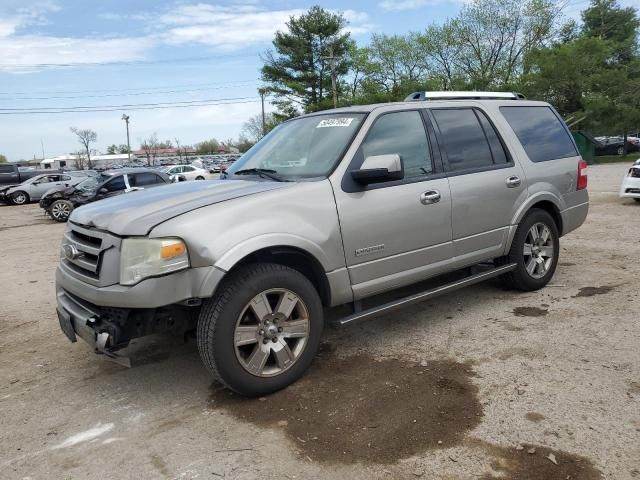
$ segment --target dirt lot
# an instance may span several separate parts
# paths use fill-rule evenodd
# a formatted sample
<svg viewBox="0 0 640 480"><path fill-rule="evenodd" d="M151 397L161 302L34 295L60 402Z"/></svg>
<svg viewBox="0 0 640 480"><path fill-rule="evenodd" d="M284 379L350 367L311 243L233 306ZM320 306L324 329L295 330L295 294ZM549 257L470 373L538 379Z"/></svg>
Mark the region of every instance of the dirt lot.
<svg viewBox="0 0 640 480"><path fill-rule="evenodd" d="M211 381L199 360L195 345L175 338L148 338L129 347L134 367L128 370L91 353L85 345L69 343L58 328L52 284L63 227L42 216L37 205L0 208L0 286L0 478L61 478L294 479L580 479L640 479L640 298L637 287L640 276L640 204L617 199L617 188L627 165L613 164L590 168L591 213L584 227L562 239L561 261L553 283L541 291L527 294L504 291L496 283L484 284L356 326L326 333L322 351L307 376L291 388L265 399L245 400L229 394Z"/></svg>

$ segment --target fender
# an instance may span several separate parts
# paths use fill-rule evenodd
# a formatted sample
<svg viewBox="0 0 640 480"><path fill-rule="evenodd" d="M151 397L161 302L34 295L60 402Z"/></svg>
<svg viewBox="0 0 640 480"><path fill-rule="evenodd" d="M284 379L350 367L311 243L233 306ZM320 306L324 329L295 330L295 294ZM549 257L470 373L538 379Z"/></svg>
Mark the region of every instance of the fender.
<svg viewBox="0 0 640 480"><path fill-rule="evenodd" d="M270 233L248 239L236 245L225 253L215 262L214 266L219 269L227 272L232 269L234 265L247 256L257 251L271 247L293 247L305 251L315 258L321 265L325 272L331 271L333 269L323 249L315 243L303 237L287 233Z"/></svg>
<svg viewBox="0 0 640 480"><path fill-rule="evenodd" d="M519 224L530 209L536 204L543 201L549 202L555 206L559 213L566 209L566 204L562 198L545 191L534 194L527 198L527 199L517 210L512 220L509 228L507 241L505 247L504 254L506 255L509 251L518 226ZM563 235L561 231L559 235Z"/></svg>

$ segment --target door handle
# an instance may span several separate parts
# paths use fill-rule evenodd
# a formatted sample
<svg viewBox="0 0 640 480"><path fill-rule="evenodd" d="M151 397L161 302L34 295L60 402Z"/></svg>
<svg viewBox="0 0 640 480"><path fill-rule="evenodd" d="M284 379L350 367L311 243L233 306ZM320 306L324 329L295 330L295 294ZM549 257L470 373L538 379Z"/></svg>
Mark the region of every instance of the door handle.
<svg viewBox="0 0 640 480"><path fill-rule="evenodd" d="M517 187L521 185L521 179L517 176L512 176L506 179L506 184L508 188L513 188Z"/></svg>
<svg viewBox="0 0 640 480"><path fill-rule="evenodd" d="M425 192L420 195L420 202L425 205L434 204L439 202L441 198L440 192L436 190L431 190Z"/></svg>

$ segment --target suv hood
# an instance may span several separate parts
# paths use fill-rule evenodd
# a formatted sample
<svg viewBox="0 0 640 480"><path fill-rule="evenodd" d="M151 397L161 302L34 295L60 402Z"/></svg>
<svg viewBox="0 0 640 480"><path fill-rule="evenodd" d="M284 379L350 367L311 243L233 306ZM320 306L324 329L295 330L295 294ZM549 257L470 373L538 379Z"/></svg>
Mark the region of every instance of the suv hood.
<svg viewBox="0 0 640 480"><path fill-rule="evenodd" d="M213 181L203 181L181 182L147 190L129 193L91 203L74 210L70 218L71 222L111 232L117 235L147 235L152 228L165 221L193 210L228 200L281 188L291 187L296 184L291 182L277 182L233 180L217 180Z"/></svg>

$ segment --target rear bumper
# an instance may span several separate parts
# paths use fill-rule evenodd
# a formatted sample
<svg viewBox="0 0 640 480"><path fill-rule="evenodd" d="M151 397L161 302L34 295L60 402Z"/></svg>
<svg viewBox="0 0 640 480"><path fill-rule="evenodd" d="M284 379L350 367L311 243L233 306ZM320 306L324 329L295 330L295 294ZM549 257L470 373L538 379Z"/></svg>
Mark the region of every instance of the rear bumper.
<svg viewBox="0 0 640 480"><path fill-rule="evenodd" d="M624 177L621 186L619 194L623 198L640 198L640 178L636 177Z"/></svg>
<svg viewBox="0 0 640 480"><path fill-rule="evenodd" d="M581 226L586 219L589 209L589 201L581 203L568 208L561 212L562 224L562 231L561 233L563 236Z"/></svg>

